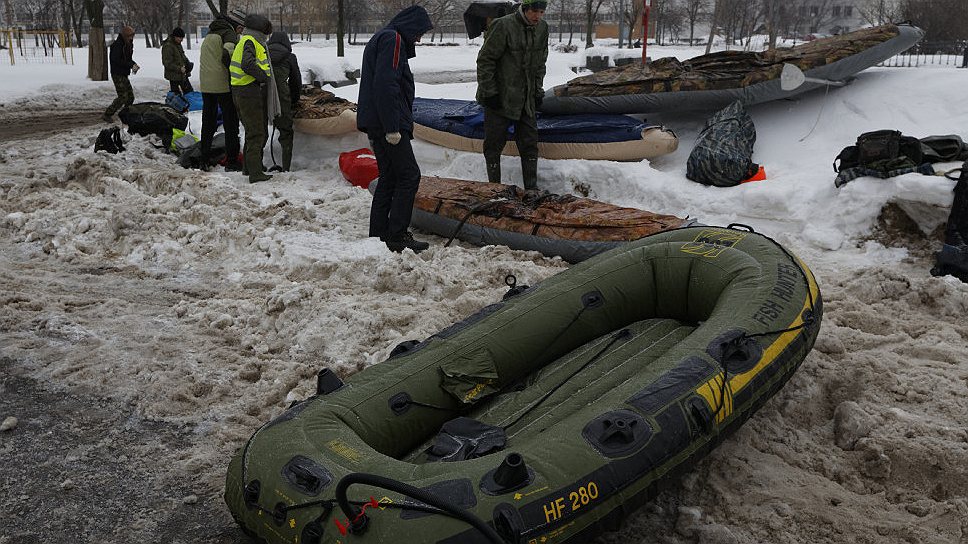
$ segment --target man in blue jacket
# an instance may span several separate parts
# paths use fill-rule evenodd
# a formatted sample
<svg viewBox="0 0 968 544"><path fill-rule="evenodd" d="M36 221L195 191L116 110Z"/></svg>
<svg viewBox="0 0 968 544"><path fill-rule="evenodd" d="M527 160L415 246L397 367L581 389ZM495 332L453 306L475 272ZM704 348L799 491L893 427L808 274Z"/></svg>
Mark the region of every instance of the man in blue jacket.
<svg viewBox="0 0 968 544"><path fill-rule="evenodd" d="M357 125L359 130L366 133L377 160L380 178L372 202L369 224L369 236L380 238L392 252L402 252L406 247L418 253L428 248L428 243L414 239L408 229L421 174L411 146L413 130L412 107L415 94L414 80L407 59L415 57L415 45L425 33L434 27L425 9L420 6L410 6L400 12L367 42L363 55L357 113Z"/></svg>

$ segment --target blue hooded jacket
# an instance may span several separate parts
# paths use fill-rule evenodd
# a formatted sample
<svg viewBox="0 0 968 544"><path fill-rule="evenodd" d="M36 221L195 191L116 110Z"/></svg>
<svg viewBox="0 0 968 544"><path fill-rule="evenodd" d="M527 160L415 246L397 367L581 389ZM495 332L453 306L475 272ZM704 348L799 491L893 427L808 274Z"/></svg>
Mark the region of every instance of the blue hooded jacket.
<svg viewBox="0 0 968 544"><path fill-rule="evenodd" d="M366 46L363 54L357 112L357 127L361 131L373 134L383 134L395 132L404 132L413 134L412 106L415 92L413 75L407 60L416 56L415 45L417 38L434 28L425 8L418 6L410 6L401 11L382 29L372 36Z"/></svg>

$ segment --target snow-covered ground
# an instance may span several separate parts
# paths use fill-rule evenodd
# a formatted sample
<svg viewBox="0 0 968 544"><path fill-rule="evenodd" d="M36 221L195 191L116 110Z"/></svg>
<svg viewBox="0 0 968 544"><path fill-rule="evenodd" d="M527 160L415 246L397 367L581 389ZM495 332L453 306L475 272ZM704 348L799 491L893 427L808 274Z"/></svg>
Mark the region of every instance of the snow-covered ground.
<svg viewBox="0 0 968 544"><path fill-rule="evenodd" d="M102 482L108 447L86 435L71 438L60 477L47 485L30 476L28 467L0 464L0 481L21 491L0 495L0 504L27 520L46 515L40 525L17 521L0 532L0 543L33 541L127 541L127 536L184 542L241 540L218 496L229 457L253 430L292 401L312 394L314 372L326 366L345 375L382 361L399 341L426 337L501 297L507 272L532 285L568 266L560 260L498 247L442 246L444 240L426 235L433 247L423 254L393 254L365 235L370 196L340 178L337 154L367 145L358 133L332 139L297 135L294 171L252 186L239 174L183 170L140 137L118 156L92 152L99 124L59 134L3 142L0 152L0 373L27 379L37 390L77 395L130 414L125 425L149 436L160 425L181 434L178 452L136 442L124 449L125 465L163 474L181 490L165 508L140 508L139 491L126 486L138 524L90 523L73 540L57 531L65 518L85 515L85 489ZM945 220L954 182L938 176L908 175L886 180L860 178L837 190L831 164L840 150L865 131L892 127L912 136L968 134L967 70L937 67L867 69L850 85L751 108L758 136L753 160L765 166L768 180L725 189L702 186L685 178L685 162L706 115L690 113L649 117L679 133L680 151L652 162L540 161L539 186L552 192L581 194L612 203L695 218L706 224L746 223L798 253L817 274L825 301L825 318L816 347L792 381L734 436L604 542L951 542L968 539L968 323L968 285L928 275L938 227ZM104 108L115 96L112 84L86 81L86 50L74 51L75 65L0 65L0 120ZM9 457L37 442L58 451L38 403L0 401L0 418L18 417L18 427L0 434L0 451ZM422 47L411 64L418 80L447 81L446 73L473 70L478 44ZM424 174L486 180L482 157L416 141L415 150ZM351 46L340 60L331 41L294 47L302 67L331 80L359 66L362 47ZM165 92L159 53L136 40L135 58L143 70L132 78L138 101L160 100ZM584 58L579 53L550 53L546 88L567 81ZM473 99L475 83L417 84L418 97ZM187 509L208 523L179 533L167 524ZM690 58L704 48L650 46L650 55ZM521 175L517 158L504 158L504 174L511 181ZM333 91L355 101L356 85ZM15 397L10 380L0 394Z"/></svg>

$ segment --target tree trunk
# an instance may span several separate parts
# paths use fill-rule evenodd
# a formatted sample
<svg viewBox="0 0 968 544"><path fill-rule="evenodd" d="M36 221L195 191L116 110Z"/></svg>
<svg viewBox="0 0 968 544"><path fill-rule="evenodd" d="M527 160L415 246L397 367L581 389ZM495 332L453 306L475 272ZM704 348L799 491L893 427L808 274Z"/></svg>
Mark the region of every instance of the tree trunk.
<svg viewBox="0 0 968 544"><path fill-rule="evenodd" d="M714 7L712 19L710 23L710 31L708 39L705 53L709 54L711 50L713 40L715 33L716 25L718 21L719 9L719 0L715 0Z"/></svg>
<svg viewBox="0 0 968 544"><path fill-rule="evenodd" d="M225 14L225 11L221 11L217 8L212 0L205 0L208 7L212 14L213 18L217 17L221 14Z"/></svg>
<svg viewBox="0 0 968 544"><path fill-rule="evenodd" d="M586 10L586 48L590 48L593 47L593 40L592 36L593 32L593 26L594 18L592 10L592 4L593 0L586 0L585 4Z"/></svg>
<svg viewBox="0 0 968 544"><path fill-rule="evenodd" d="M105 42L103 15L104 5L102 0L84 0L85 8L91 25L89 35L88 78L93 81L106 81L108 77L108 71L107 52Z"/></svg>
<svg viewBox="0 0 968 544"><path fill-rule="evenodd" d="M345 30L344 7L344 0L337 0L337 57L344 57L344 38Z"/></svg>

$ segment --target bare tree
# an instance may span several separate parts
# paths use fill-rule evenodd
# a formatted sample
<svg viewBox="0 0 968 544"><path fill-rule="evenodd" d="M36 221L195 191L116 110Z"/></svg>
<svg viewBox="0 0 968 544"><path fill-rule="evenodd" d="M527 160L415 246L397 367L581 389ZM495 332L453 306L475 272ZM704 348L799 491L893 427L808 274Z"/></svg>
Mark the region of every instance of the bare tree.
<svg viewBox="0 0 968 544"><path fill-rule="evenodd" d="M695 27L705 13L705 8L708 3L707 0L684 0L683 5L685 17L689 27L689 35L690 45L695 41Z"/></svg>
<svg viewBox="0 0 968 544"><path fill-rule="evenodd" d="M103 16L104 7L103 0L84 0L85 9L90 22L88 66L88 78L94 81L107 81L108 75L107 52L105 42Z"/></svg>
<svg viewBox="0 0 968 544"><path fill-rule="evenodd" d="M963 0L900 0L900 10L903 19L915 21L926 34L926 41L942 41L965 40L968 36L968 3Z"/></svg>
<svg viewBox="0 0 968 544"><path fill-rule="evenodd" d="M604 0L585 0L586 30L586 47L593 47L593 42L592 37L594 29L594 23L597 18L599 10L604 2Z"/></svg>
<svg viewBox="0 0 968 544"><path fill-rule="evenodd" d="M857 6L858 13L865 22L872 25L880 25L899 21L903 18L899 0L868 0Z"/></svg>

